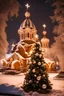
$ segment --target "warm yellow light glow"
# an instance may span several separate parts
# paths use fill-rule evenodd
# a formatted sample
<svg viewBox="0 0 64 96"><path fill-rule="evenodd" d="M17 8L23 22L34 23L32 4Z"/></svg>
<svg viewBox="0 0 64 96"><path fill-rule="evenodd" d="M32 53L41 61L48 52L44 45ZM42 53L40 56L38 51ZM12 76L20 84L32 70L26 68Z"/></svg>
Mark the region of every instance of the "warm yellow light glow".
<svg viewBox="0 0 64 96"><path fill-rule="evenodd" d="M39 38L38 35L35 35L36 42Z"/></svg>
<svg viewBox="0 0 64 96"><path fill-rule="evenodd" d="M27 9L31 6L27 3L26 5L25 5Z"/></svg>
<svg viewBox="0 0 64 96"><path fill-rule="evenodd" d="M57 60L56 65L59 65L58 61Z"/></svg>
<svg viewBox="0 0 64 96"><path fill-rule="evenodd" d="M30 56L32 53L32 49L30 52Z"/></svg>
<svg viewBox="0 0 64 96"><path fill-rule="evenodd" d="M45 28L46 28L46 25L45 24L41 25Z"/></svg>
<svg viewBox="0 0 64 96"><path fill-rule="evenodd" d="M12 47L16 46L15 45L13 41Z"/></svg>
<svg viewBox="0 0 64 96"><path fill-rule="evenodd" d="M38 39L38 35L35 35L35 38Z"/></svg>

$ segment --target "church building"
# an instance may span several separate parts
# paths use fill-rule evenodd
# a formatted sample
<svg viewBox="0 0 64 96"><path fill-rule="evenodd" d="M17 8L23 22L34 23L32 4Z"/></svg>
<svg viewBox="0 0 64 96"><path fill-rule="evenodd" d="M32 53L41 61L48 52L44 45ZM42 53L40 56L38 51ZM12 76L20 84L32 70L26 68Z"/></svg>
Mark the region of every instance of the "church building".
<svg viewBox="0 0 64 96"><path fill-rule="evenodd" d="M6 66L12 68L12 69L21 70L19 69L23 70L23 72L27 70L25 69L29 66L27 65L30 59L30 55L32 51L33 47L33 44L38 41L38 37L37 30L35 26L31 20L30 17L31 15L29 11L28 12L28 8L31 7L27 4L25 5L27 9L25 13L25 19L22 24L21 23L19 30L18 28L18 33L20 37L20 40L17 44L13 45L12 44L12 48L11 52L12 50L12 54L9 58L5 58L7 59L2 61L3 62L3 66L6 67ZM47 52L49 48L49 44L50 40L46 37L47 33L46 30L44 30L43 33L43 37L40 41L42 46L43 56L46 52L47 54ZM46 65L48 71L55 71L56 70L55 67L55 62L48 59L45 59ZM46 25L45 24L43 25L44 29L45 29Z"/></svg>

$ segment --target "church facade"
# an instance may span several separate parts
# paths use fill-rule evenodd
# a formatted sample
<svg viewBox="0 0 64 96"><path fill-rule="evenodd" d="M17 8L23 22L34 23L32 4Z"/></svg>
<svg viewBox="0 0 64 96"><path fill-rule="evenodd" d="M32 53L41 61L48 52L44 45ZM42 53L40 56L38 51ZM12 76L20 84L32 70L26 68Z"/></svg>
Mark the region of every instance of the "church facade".
<svg viewBox="0 0 64 96"><path fill-rule="evenodd" d="M29 5L28 4L26 5L27 11L25 13L25 19L22 24L21 23L19 30L18 28L18 33L20 37L20 41L16 44L13 46L12 45L12 49L11 52L12 50L12 55L8 58L5 59L7 60L2 60L4 68L5 67L10 67L11 69L22 70L23 70L24 73L26 70L27 67L28 69L28 63L30 59L30 55L32 51L33 47L33 44L38 41L38 36L36 28L32 21L30 19L30 15L31 15L29 11L28 12ZM43 54L47 53L47 52L49 48L49 43L50 41L46 36L47 33L45 29L43 32L43 37L40 42L41 42ZM56 71L56 69L55 62L53 61L48 60L50 59L45 59L46 65L48 71Z"/></svg>

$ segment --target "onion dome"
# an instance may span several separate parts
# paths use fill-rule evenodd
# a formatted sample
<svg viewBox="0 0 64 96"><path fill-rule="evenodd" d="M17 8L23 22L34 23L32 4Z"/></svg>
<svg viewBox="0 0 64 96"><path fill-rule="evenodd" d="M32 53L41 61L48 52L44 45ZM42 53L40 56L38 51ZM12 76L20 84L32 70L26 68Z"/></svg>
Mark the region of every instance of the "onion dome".
<svg viewBox="0 0 64 96"><path fill-rule="evenodd" d="M51 41L46 37L47 32L45 31L43 31L43 36L44 36L41 40L41 41L43 44L47 44Z"/></svg>
<svg viewBox="0 0 64 96"><path fill-rule="evenodd" d="M49 44L50 40L47 38L42 38L41 41L43 44Z"/></svg>
<svg viewBox="0 0 64 96"><path fill-rule="evenodd" d="M27 4L26 3L27 11L25 13L25 18L26 18L20 26L19 31L18 29L18 33L20 36L20 40L29 39L36 40L35 36L37 32L36 28L32 21L30 19L30 12L28 12L28 8L31 7Z"/></svg>
<svg viewBox="0 0 64 96"><path fill-rule="evenodd" d="M47 44L51 41L46 37L47 32L45 31L43 31L43 35L44 35L42 39L41 40L41 41L43 44Z"/></svg>
<svg viewBox="0 0 64 96"><path fill-rule="evenodd" d="M43 38L41 39L42 47L44 48L48 48L49 46L49 44L50 40L46 37L47 33L44 29L43 34ZM45 30L46 25L44 24L43 26Z"/></svg>
<svg viewBox="0 0 64 96"><path fill-rule="evenodd" d="M20 26L20 30L21 28L24 29L28 27L31 29L34 29L35 27L35 26L29 18L30 18L30 13L27 11L26 10L25 16L26 18Z"/></svg>

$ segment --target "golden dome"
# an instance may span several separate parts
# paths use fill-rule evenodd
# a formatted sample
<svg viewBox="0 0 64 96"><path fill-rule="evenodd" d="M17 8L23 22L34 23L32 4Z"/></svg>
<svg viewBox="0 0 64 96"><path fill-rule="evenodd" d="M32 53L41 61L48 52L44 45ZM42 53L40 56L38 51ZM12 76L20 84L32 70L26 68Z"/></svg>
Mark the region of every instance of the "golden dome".
<svg viewBox="0 0 64 96"><path fill-rule="evenodd" d="M20 25L20 29L26 29L27 28L27 29L29 28L29 29L33 29L36 28L35 25L32 23L32 21L28 18L23 21L23 23ZM27 27L29 27L27 28ZM28 15L27 15L28 16Z"/></svg>
<svg viewBox="0 0 64 96"><path fill-rule="evenodd" d="M42 38L41 41L43 44L47 44L51 41L47 38Z"/></svg>
<svg viewBox="0 0 64 96"><path fill-rule="evenodd" d="M46 36L47 33L44 29L43 34L44 36L41 40L42 43L44 44L48 44L50 41Z"/></svg>

